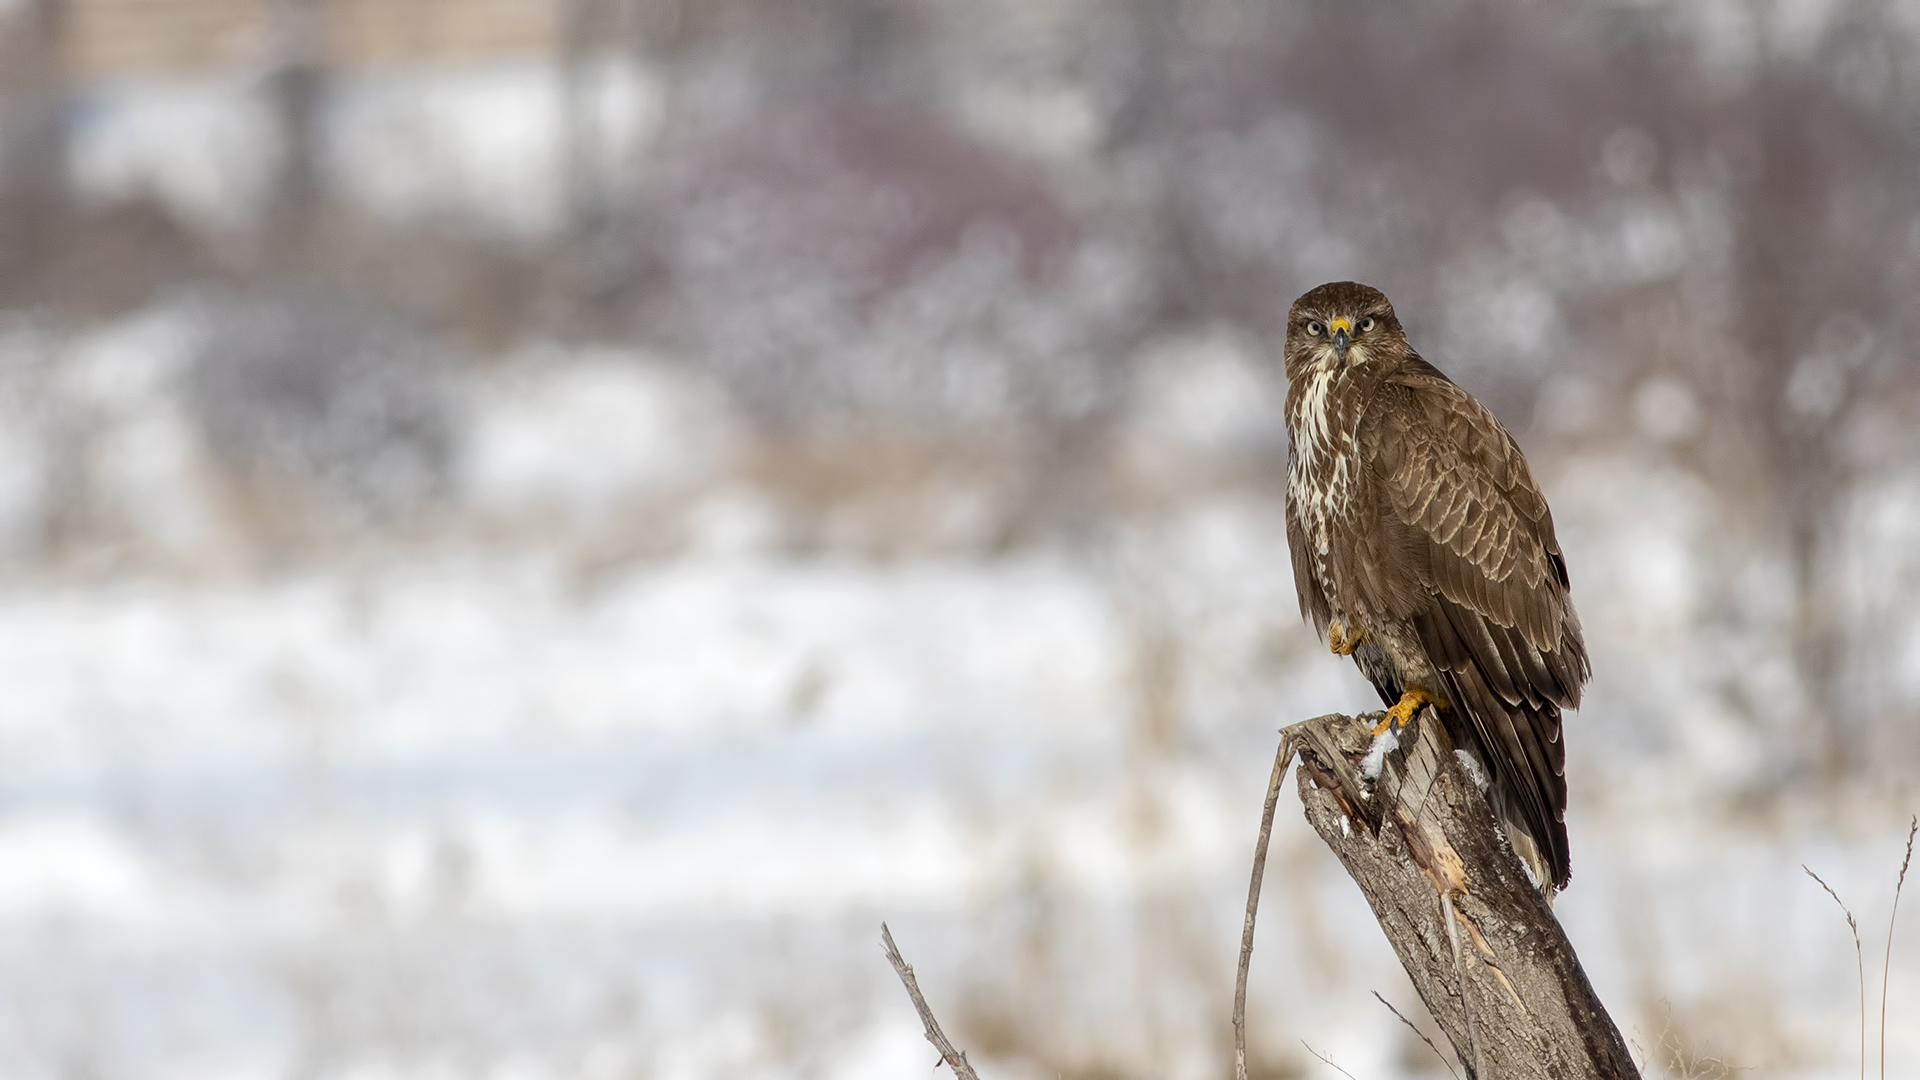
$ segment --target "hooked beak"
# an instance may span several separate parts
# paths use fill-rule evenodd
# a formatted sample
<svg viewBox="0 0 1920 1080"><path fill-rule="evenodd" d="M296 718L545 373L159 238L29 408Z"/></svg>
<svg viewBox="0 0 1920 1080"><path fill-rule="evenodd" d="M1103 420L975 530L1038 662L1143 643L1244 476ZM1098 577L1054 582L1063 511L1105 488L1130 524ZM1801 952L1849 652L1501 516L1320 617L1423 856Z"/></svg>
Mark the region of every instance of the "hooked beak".
<svg viewBox="0 0 1920 1080"><path fill-rule="evenodd" d="M1350 346L1352 324L1347 318L1338 318L1331 321L1329 325L1333 343L1339 355L1344 357Z"/></svg>

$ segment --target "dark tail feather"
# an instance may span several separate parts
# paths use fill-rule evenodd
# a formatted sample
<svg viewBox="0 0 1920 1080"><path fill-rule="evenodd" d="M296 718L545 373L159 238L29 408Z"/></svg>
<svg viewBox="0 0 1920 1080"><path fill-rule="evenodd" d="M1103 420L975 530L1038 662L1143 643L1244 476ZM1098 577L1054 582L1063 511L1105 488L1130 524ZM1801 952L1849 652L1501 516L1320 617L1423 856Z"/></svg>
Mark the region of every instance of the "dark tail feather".
<svg viewBox="0 0 1920 1080"><path fill-rule="evenodd" d="M1454 705L1448 731L1458 745L1473 752L1488 774L1490 800L1511 837L1517 831L1531 841L1545 865L1533 868L1542 876L1541 884L1559 890L1570 882L1570 845L1564 822L1565 791L1564 746L1556 736L1560 728L1559 708L1551 703L1508 705L1479 678L1476 669L1469 667L1462 671L1442 673Z"/></svg>
<svg viewBox="0 0 1920 1080"><path fill-rule="evenodd" d="M1563 818L1566 793L1560 707L1550 698L1564 695L1556 685L1545 695L1531 678L1514 687L1512 672L1534 673L1539 662L1512 649L1508 685L1497 690L1482 673L1475 644L1497 655L1501 644L1492 633L1510 633L1504 628L1486 628L1471 613L1455 608L1473 636L1469 638L1450 623L1445 610L1415 623L1434 662L1451 706L1442 715L1455 745L1474 754L1489 779L1489 799L1516 851L1529 861L1542 886L1549 891L1564 888L1570 879L1570 846ZM1379 645L1369 639L1355 650L1352 658L1389 708L1399 702L1404 688L1393 666Z"/></svg>

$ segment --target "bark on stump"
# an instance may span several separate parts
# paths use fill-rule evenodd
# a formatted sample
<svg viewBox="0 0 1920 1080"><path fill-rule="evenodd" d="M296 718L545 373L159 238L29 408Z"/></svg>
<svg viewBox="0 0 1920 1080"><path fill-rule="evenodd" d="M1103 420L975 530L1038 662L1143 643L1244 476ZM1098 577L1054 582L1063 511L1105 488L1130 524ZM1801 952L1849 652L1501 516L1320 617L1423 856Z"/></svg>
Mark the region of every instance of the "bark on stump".
<svg viewBox="0 0 1920 1080"><path fill-rule="evenodd" d="M1284 733L1300 757L1297 786L1307 819L1358 884L1426 1006L1452 1042L1468 1071L1484 1080L1516 1078L1635 1078L1639 1075L1619 1031L1598 1000L1555 916L1501 835L1488 802L1467 773L1433 711L1425 710L1400 735L1400 748L1386 754L1377 780L1362 775L1362 763L1373 743L1369 731L1383 714L1367 717L1327 716L1290 726Z"/></svg>

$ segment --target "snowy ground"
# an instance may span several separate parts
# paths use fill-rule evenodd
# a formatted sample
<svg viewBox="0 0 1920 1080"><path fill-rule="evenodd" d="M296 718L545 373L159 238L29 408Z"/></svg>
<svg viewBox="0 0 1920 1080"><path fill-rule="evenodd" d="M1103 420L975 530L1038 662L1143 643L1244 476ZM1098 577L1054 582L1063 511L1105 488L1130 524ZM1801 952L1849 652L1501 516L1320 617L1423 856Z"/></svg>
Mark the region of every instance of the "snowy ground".
<svg viewBox="0 0 1920 1080"><path fill-rule="evenodd" d="M888 919L948 1022L996 1077L1222 1076L1244 872L1278 725L1326 711L1372 707L1371 691L1300 626L1272 499L1228 485L1112 526L1105 539L1073 550L877 560L790 553L779 511L742 466L750 436L714 392L641 356L530 352L459 384L458 503L487 527L278 572L220 569L239 540L204 480L210 461L177 397L195 326L190 305L153 311L57 347L55 404L98 425L82 469L150 560L75 578L18 570L0 589L0 1072L21 1077L890 1077L924 1075L932 1061L876 941ZM1850 1075L1860 1014L1843 918L1799 868L1813 866L1854 906L1877 958L1911 790L1822 809L1755 796L1763 729L1716 689L1733 665L1750 691L1781 664L1763 603L1715 625L1714 494L1659 461L1617 456L1546 464L1596 661L1588 708L1569 726L1576 880L1558 907L1604 999L1666 1073L1713 1054L1765 1076ZM1282 816L1254 980L1255 1050L1272 1075L1333 1075L1301 1042L1363 1078L1439 1074L1436 1062L1367 992L1418 1007L1363 904L1306 827ZM1249 425L1258 377L1211 337L1151 378L1121 448L1142 475L1224 449L1206 440ZM1920 1076L1920 959L1909 924L1893 963L1888 1075ZM585 566L563 537L614 528L635 515L673 516L665 553ZM1863 530L1862 557L1901 568L1902 485L1889 480ZM16 519L34 520L35 424L20 423Z"/></svg>
<svg viewBox="0 0 1920 1080"><path fill-rule="evenodd" d="M138 579L74 587L19 581L0 601L0 750L9 764L0 787L0 1072L20 1077L915 1076L932 1061L875 944L879 920L889 918L927 986L998 1076L1089 1075L1118 1060L1153 1062L1153 1076L1220 1076L1242 874L1278 723L1364 701L1359 682L1295 631L1272 520L1257 507L1221 504L1131 541L1102 565L1042 554L1005 562L874 565L699 553L582 584L552 559L472 555L215 586ZM1858 1008L1843 923L1798 867L1811 864L1857 907L1876 955L1899 840L1892 812L1870 814L1855 832L1756 829L1700 818L1679 798L1645 811L1593 792L1606 769L1589 765L1575 788L1576 884L1559 907L1602 993L1649 1046L1662 1038L1664 1000L1689 1038L1739 1038L1689 1047L1771 1075L1847 1075ZM1261 1043L1276 1063L1299 1062L1298 1038L1363 1078L1429 1072L1368 989L1415 1006L1363 907L1302 825L1282 819L1254 996ZM1183 643L1180 725L1161 732L1141 708L1141 566L1186 608L1161 614ZM1896 956L1889 1075L1920 1075L1920 953ZM1572 730L1575 760L1588 754L1604 700Z"/></svg>

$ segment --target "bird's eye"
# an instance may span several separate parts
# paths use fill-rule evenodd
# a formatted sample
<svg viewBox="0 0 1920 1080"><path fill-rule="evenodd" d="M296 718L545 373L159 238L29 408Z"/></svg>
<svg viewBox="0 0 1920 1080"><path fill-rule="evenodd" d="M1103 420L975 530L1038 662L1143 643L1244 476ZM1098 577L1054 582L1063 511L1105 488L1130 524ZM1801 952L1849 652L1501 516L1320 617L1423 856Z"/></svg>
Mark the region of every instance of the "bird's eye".
<svg viewBox="0 0 1920 1080"><path fill-rule="evenodd" d="M1364 333L1373 331L1377 325L1376 320L1372 317L1366 317L1359 323L1359 330Z"/></svg>
<svg viewBox="0 0 1920 1080"><path fill-rule="evenodd" d="M1309 321L1306 325L1306 331L1309 336L1316 337L1322 336L1325 329L1323 324L1318 321Z"/></svg>

